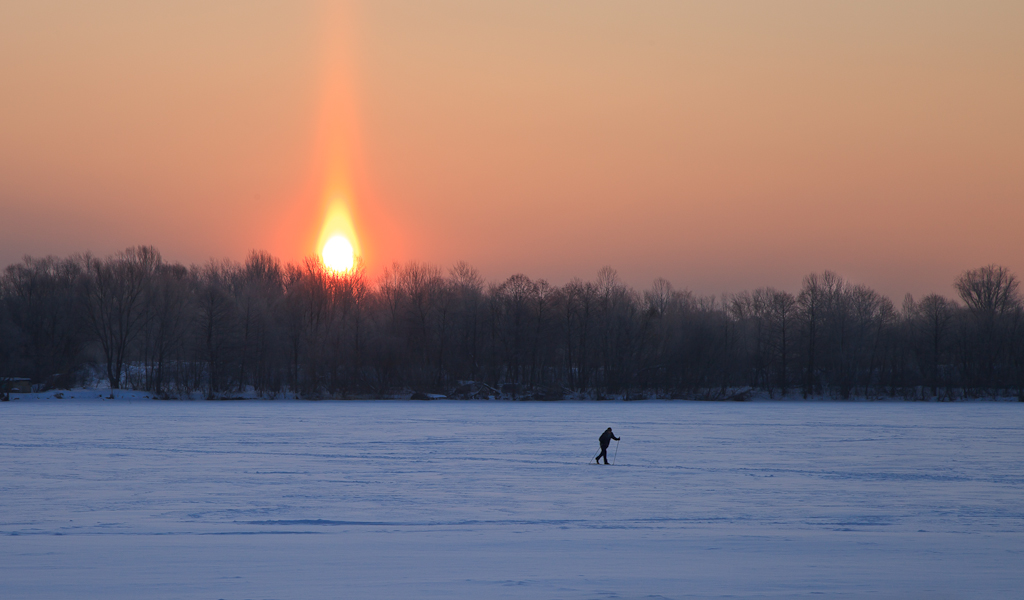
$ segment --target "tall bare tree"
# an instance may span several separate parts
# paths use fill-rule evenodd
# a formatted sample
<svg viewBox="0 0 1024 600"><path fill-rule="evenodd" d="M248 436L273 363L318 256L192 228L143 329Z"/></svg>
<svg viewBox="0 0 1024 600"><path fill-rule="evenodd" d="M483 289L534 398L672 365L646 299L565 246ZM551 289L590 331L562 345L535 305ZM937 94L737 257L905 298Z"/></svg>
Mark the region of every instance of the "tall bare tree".
<svg viewBox="0 0 1024 600"><path fill-rule="evenodd" d="M161 262L160 254L151 246L140 246L130 248L102 261L89 256L83 257L83 269L85 273L83 280L87 322L100 345L105 360L107 377L111 389L119 389L130 345L140 331L147 315L143 308L143 298L154 272Z"/></svg>
<svg viewBox="0 0 1024 600"><path fill-rule="evenodd" d="M76 380L85 342L85 331L82 325L82 305L75 289L82 272L80 263L74 259L60 259L51 256L41 259L26 257L22 263L9 266L0 280L0 303L4 299L13 330L6 342L13 343L12 352L23 359L22 364L28 367L25 373L34 383L53 386L68 386Z"/></svg>
<svg viewBox="0 0 1024 600"><path fill-rule="evenodd" d="M1021 299L1018 291L1019 281L1007 268L995 265L990 265L976 269L964 271L954 285L972 317L969 329L965 332L971 339L965 355L976 359L965 361L965 367L970 373L968 378L976 393L991 393L1000 387L1008 387L1013 378L1010 374L1013 344L1009 326L1014 323L1013 316L1021 309Z"/></svg>

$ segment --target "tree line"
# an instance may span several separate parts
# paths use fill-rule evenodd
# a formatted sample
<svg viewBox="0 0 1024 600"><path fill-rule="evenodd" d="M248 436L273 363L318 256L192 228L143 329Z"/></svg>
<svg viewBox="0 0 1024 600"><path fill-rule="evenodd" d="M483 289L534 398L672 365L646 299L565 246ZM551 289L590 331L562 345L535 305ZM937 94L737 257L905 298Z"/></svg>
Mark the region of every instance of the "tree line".
<svg viewBox="0 0 1024 600"><path fill-rule="evenodd" d="M675 288L662 278L642 292L623 284L612 269L604 267L593 281L575 279L559 287L518 273L499 283L487 283L473 267L461 262L446 271L425 263L394 264L372 282L361 267L339 275L311 257L300 264L283 264L266 252L252 252L243 263L216 262L190 267L164 261L154 248L142 245L105 258L83 255L25 259L6 268L0 281L0 378L27 378L42 389L75 387L98 375L112 388L145 390L162 397L230 397L245 393L268 397L341 398L445 395L451 397L562 398L729 398L744 390L758 390L772 396L941 398L1016 396L1024 401L1024 311L1017 278L1004 267L991 265L964 272L955 282L958 299L932 294L916 300L908 295L900 307L866 286L852 284L833 272L807 275L798 294L767 287L731 295L703 296Z"/></svg>

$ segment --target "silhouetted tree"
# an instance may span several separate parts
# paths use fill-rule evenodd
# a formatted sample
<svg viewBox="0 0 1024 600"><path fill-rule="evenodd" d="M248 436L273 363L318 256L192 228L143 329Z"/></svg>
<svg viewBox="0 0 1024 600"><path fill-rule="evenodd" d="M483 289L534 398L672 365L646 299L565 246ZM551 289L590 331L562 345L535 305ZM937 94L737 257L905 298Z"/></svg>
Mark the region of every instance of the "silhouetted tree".
<svg viewBox="0 0 1024 600"><path fill-rule="evenodd" d="M816 274L810 274L804 278L801 291L797 299L801 324L801 334L804 341L803 395L805 399L819 390L817 368L819 331L823 315L826 291L820 276Z"/></svg>
<svg viewBox="0 0 1024 600"><path fill-rule="evenodd" d="M1015 317L1021 306L1018 292L1019 282L1005 267L989 265L978 269L966 271L957 279L955 286L961 298L967 307L970 318L962 332L967 338L963 347L964 365L968 373L968 385L974 389L974 393L984 393L1001 388L1008 388L1014 378L1011 374Z"/></svg>
<svg viewBox="0 0 1024 600"><path fill-rule="evenodd" d="M86 339L86 332L83 326L82 304L75 288L83 272L80 263L73 259L60 259L51 256L43 259L25 258L22 263L9 266L0 281L9 331L5 341L10 349L12 377L15 370L35 383L53 386L69 386L76 381Z"/></svg>
<svg viewBox="0 0 1024 600"><path fill-rule="evenodd" d="M190 267L167 263L150 247L135 247L109 257L30 258L6 268L0 278L0 378L28 375L36 385L71 385L95 362L113 388L127 386L164 395L201 392L208 397L251 392L271 396L284 392L312 398L452 391L468 380L488 383L513 397L561 398L567 389L575 397L727 397L732 387L747 386L775 395L799 384L804 395L925 397L1015 393L1024 399L1024 313L1017 278L1005 268L992 265L965 272L955 281L963 306L933 293L916 302L908 295L898 313L891 301L866 286L851 284L832 272L807 275L798 296L768 287L717 298L676 290L662 278L641 294L621 282L613 269L603 268L592 282L574 279L559 288L519 273L498 284L487 285L476 270L462 262L447 271L423 263L393 264L371 283L361 265L343 274L326 268L317 257L284 266L266 252L252 252L244 263L216 262Z"/></svg>
<svg viewBox="0 0 1024 600"><path fill-rule="evenodd" d="M140 334L141 340L138 357L144 366L144 389L160 394L166 391L169 378L180 391L189 391L184 384L180 369L186 358L185 341L193 325L195 294L195 285L192 280L192 274L182 265L160 264L156 269L151 284L147 289L143 309L147 314Z"/></svg>
<svg viewBox="0 0 1024 600"><path fill-rule="evenodd" d="M919 303L915 303L912 297L908 297L904 304L904 311L911 327L909 341L915 352L924 376L924 384L930 388L932 397L938 396L940 386L945 387L949 385L943 376L942 365L949 363L949 347L953 324L958 308L955 302L936 294L931 294L924 297Z"/></svg>
<svg viewBox="0 0 1024 600"><path fill-rule="evenodd" d="M121 378L128 355L129 347L141 330L148 315L143 309L143 299L154 272L161 261L160 256L153 247L138 246L119 253L106 260L95 259L89 256L83 257L83 282L86 320L99 344L105 360L107 376L111 389L120 389Z"/></svg>

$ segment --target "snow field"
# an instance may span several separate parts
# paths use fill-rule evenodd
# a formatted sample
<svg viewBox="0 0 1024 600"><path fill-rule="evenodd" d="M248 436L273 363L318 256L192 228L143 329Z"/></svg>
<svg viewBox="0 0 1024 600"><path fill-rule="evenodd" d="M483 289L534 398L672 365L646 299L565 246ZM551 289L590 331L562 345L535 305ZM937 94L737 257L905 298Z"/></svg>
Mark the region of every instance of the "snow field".
<svg viewBox="0 0 1024 600"><path fill-rule="evenodd" d="M1013 404L591 402L180 402L68 399L0 404L0 598L815 598L1019 598L1024 582L1024 406ZM609 425L622 439L614 468L587 464L598 451L597 436Z"/></svg>

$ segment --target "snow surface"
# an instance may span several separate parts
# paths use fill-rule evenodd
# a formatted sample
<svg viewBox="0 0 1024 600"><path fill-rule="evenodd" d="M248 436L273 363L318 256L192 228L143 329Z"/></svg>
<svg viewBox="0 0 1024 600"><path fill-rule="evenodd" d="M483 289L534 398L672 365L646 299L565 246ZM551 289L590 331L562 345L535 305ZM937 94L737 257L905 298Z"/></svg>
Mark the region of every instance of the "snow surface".
<svg viewBox="0 0 1024 600"><path fill-rule="evenodd" d="M0 597L7 599L263 598L1022 598L1024 589L1024 404L595 402L318 402L284 401L181 402L79 399L0 403ZM614 467L587 464L597 452L597 436L610 425L622 439Z"/></svg>

